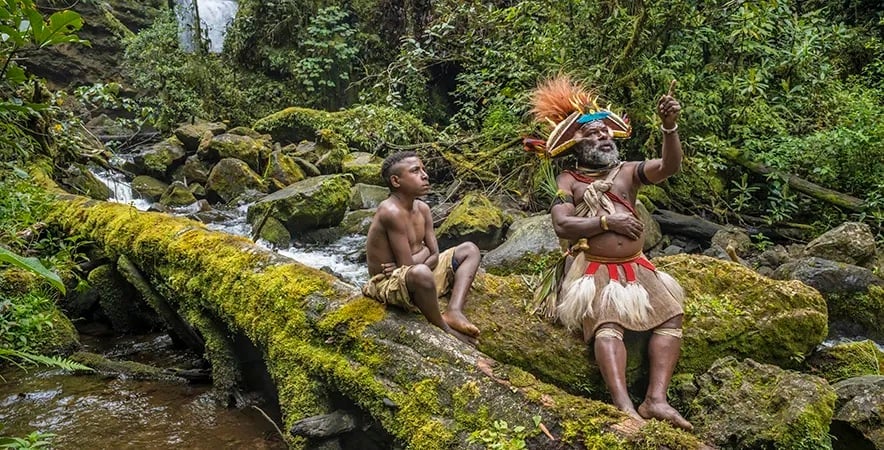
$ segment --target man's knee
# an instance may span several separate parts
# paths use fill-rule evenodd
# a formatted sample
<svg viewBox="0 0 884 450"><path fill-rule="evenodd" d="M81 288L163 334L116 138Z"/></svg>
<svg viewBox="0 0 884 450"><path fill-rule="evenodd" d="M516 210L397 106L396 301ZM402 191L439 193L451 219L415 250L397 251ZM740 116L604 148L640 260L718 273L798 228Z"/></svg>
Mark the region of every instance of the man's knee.
<svg viewBox="0 0 884 450"><path fill-rule="evenodd" d="M435 290L435 284L432 270L426 264L416 264L408 270L406 277L406 283L410 290L423 289L430 289Z"/></svg>
<svg viewBox="0 0 884 450"><path fill-rule="evenodd" d="M682 325L683 316L679 315L665 322L661 325L653 330L653 334L662 336L666 336L681 339L683 334Z"/></svg>
<svg viewBox="0 0 884 450"><path fill-rule="evenodd" d="M598 328L595 334L595 339L605 338L609 338L616 339L622 341L623 339L623 329L620 327L613 324L605 324Z"/></svg>
<svg viewBox="0 0 884 450"><path fill-rule="evenodd" d="M460 256L461 254L464 258L471 257L480 257L480 251L477 245L472 242L468 241L461 244L456 247L455 252L455 256Z"/></svg>

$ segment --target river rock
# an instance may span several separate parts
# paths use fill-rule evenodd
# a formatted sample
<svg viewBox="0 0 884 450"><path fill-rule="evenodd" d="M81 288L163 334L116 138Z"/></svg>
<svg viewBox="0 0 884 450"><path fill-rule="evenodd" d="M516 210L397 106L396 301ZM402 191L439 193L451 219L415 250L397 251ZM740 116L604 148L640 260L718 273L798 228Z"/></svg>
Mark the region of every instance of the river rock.
<svg viewBox="0 0 884 450"><path fill-rule="evenodd" d="M208 146L201 158L204 160L211 160L215 158L235 158L247 163L250 168L257 173L261 173L266 166L265 162L269 156L270 152L270 148L266 141L254 139L250 137L226 133L220 135L214 136Z"/></svg>
<svg viewBox="0 0 884 450"><path fill-rule="evenodd" d="M500 275L512 273L535 273L545 266L544 262L562 254L559 240L553 229L550 214L543 214L515 220L509 228L504 242L484 255L482 259L482 264L489 272Z"/></svg>
<svg viewBox="0 0 884 450"><path fill-rule="evenodd" d="M350 210L369 209L375 208L390 195L390 191L387 187L360 183L356 183L351 190L349 205Z"/></svg>
<svg viewBox="0 0 884 450"><path fill-rule="evenodd" d="M206 187L207 193L211 201L220 201L228 202L249 189L253 189L259 191L265 191L265 186L260 176L249 168L245 162L232 158L225 158L215 165L209 175Z"/></svg>
<svg viewBox="0 0 884 450"><path fill-rule="evenodd" d="M127 164L126 167L136 174L146 174L162 180L165 180L177 166L184 162L187 157L183 144L174 136L157 143L148 149L134 156L131 166Z"/></svg>
<svg viewBox="0 0 884 450"><path fill-rule="evenodd" d="M750 359L741 362L730 356L719 360L704 374L696 378L697 394L691 403L689 418L695 427L696 434L706 440L726 448L754 449L759 448L804 449L818 449L831 448L831 439L828 433L836 398L835 392L824 379L783 369L772 365L761 364Z"/></svg>
<svg viewBox="0 0 884 450"><path fill-rule="evenodd" d="M749 235L742 229L732 226L726 226L714 234L711 240L711 244L719 247L726 250L729 246L740 256L744 256L753 248L753 244Z"/></svg>
<svg viewBox="0 0 884 450"><path fill-rule="evenodd" d="M796 355L807 355L828 336L826 303L818 291L798 281L780 281L769 279L739 264L703 256L676 255L670 257L653 259L658 268L676 278L683 287L688 298L685 302L684 353L679 364L679 371L697 373L703 371L722 355L730 355L740 358L752 358L757 361L789 368L797 366Z"/></svg>
<svg viewBox="0 0 884 450"><path fill-rule="evenodd" d="M174 181L163 194L159 201L162 205L173 207L177 207L186 206L195 203L197 200L195 196L185 184L179 181Z"/></svg>
<svg viewBox="0 0 884 450"><path fill-rule="evenodd" d="M814 352L808 359L806 363L812 372L824 378L832 384L845 379L867 375L880 375L884 358L884 352L880 351L873 341L869 340L853 342L841 342Z"/></svg>
<svg viewBox="0 0 884 450"><path fill-rule="evenodd" d="M187 157L183 165L177 169L173 175L173 180L178 181L182 181L189 185L196 183L204 184L207 182L211 167L196 155L192 155Z"/></svg>
<svg viewBox="0 0 884 450"><path fill-rule="evenodd" d="M227 133L235 135L244 136L250 137L256 140L260 140L271 141L272 139L269 134L263 134L256 131L251 128L243 126L239 126L234 128L227 131Z"/></svg>
<svg viewBox="0 0 884 450"><path fill-rule="evenodd" d="M436 232L438 238L440 249L446 249L467 241L471 241L483 250L489 250L499 246L512 219L500 209L491 203L489 199L480 193L473 192L466 195L454 208Z"/></svg>
<svg viewBox="0 0 884 450"><path fill-rule="evenodd" d="M342 172L353 174L354 180L358 183L377 185L385 184L381 177L381 167L383 159L370 153L362 152L353 152L344 157L342 163Z"/></svg>
<svg viewBox="0 0 884 450"><path fill-rule="evenodd" d="M837 401L831 429L832 433L839 442L839 447L847 449L884 449L884 376L878 375L869 375L844 380L836 383L833 387L837 394Z"/></svg>
<svg viewBox="0 0 884 450"><path fill-rule="evenodd" d="M812 257L797 260L782 265L773 273L776 279L797 279L821 292L827 301L830 321L833 327L848 335L864 335L877 339L884 337L884 280L876 276L869 270L862 267Z"/></svg>
<svg viewBox="0 0 884 450"><path fill-rule="evenodd" d="M279 220L293 236L314 229L334 226L340 223L346 211L351 185L349 176L340 175L327 175L309 178L298 182L267 196L250 207L247 214L247 220L254 225L273 208L269 215Z"/></svg>
<svg viewBox="0 0 884 450"><path fill-rule="evenodd" d="M213 135L217 135L223 133L226 129L225 123L211 122L198 122L191 124L183 124L176 128L173 132L176 138L183 144L187 154L191 155L196 153L200 142L204 133L209 132Z"/></svg>
<svg viewBox="0 0 884 450"><path fill-rule="evenodd" d="M258 237L267 241L279 248L288 248L291 244L292 237L282 222L273 217L267 217L263 224L260 227Z"/></svg>
<svg viewBox="0 0 884 450"><path fill-rule="evenodd" d="M265 179L270 183L272 187L278 190L304 179L306 175L292 157L279 150L272 152L269 157L267 169L265 173Z"/></svg>
<svg viewBox="0 0 884 450"><path fill-rule="evenodd" d="M867 224L855 222L847 222L821 235L806 245L804 249L804 255L808 257L815 257L863 267L872 268L876 261L876 256L875 238Z"/></svg>
<svg viewBox="0 0 884 450"><path fill-rule="evenodd" d="M71 192L80 195L84 195L97 200L107 200L112 194L111 190L88 169L85 165L79 164L71 164L64 172L58 181L63 185Z"/></svg>
<svg viewBox="0 0 884 450"><path fill-rule="evenodd" d="M168 184L150 176L144 175L139 175L134 178L131 183L131 187L134 193L138 194L142 198L148 201L153 202L159 199L168 187Z"/></svg>

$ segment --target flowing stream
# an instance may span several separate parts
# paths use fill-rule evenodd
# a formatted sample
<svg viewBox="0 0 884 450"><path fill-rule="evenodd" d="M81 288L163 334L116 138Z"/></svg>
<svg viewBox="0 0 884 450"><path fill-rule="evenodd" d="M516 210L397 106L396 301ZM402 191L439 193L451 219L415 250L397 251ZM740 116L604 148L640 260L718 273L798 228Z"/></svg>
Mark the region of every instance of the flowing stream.
<svg viewBox="0 0 884 450"><path fill-rule="evenodd" d="M59 370L49 369L7 367L0 374L6 382L0 382L0 421L4 426L3 435L23 437L35 430L56 435L52 440L54 449L129 449L172 448L213 450L218 448L285 449L285 445L273 427L256 408L234 409L216 405L209 395L211 385L195 385L170 382L146 381L97 375L71 375ZM102 354L112 359L126 359L162 367L175 367L186 365L186 359L195 357L172 347L171 339L166 335L155 334L136 337L99 338L82 335L85 350Z"/></svg>

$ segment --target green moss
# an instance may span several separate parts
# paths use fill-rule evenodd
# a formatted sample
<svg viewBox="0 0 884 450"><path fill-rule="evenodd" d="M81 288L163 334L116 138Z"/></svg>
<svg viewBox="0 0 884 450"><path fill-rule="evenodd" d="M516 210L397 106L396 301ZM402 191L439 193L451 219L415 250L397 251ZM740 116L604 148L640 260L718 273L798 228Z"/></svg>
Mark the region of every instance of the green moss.
<svg viewBox="0 0 884 450"><path fill-rule="evenodd" d="M54 306L47 311L50 317L51 327L39 335L32 346L32 348L35 353L47 355L59 354L64 355L68 354L80 347L78 332L69 318L62 313L59 309Z"/></svg>
<svg viewBox="0 0 884 450"><path fill-rule="evenodd" d="M874 338L884 338L884 286L870 285L867 292L843 294L828 294L829 315L832 320L839 320L860 325L865 329L868 336Z"/></svg>
<svg viewBox="0 0 884 450"><path fill-rule="evenodd" d="M540 274L549 267L558 262L562 255L560 250L554 250L546 253L527 253L523 255L518 259L501 266L488 268L488 273L500 276L505 276L513 274Z"/></svg>
<svg viewBox="0 0 884 450"><path fill-rule="evenodd" d="M11 268L7 267L0 271L0 296L5 297L12 297L23 294L36 288L39 281L37 277L34 273L15 268Z"/></svg>
<svg viewBox="0 0 884 450"><path fill-rule="evenodd" d="M638 197L651 213L655 210L657 206L668 207L671 205L671 201L665 189L655 185L642 185L638 195Z"/></svg>
<svg viewBox="0 0 884 450"><path fill-rule="evenodd" d="M824 378L832 384L844 379L867 375L880 375L884 355L870 339L865 341L841 343L821 351L811 357L807 362L812 372Z"/></svg>
<svg viewBox="0 0 884 450"><path fill-rule="evenodd" d="M210 362L212 369L212 383L216 400L225 405L229 402L236 388L240 386L241 380L241 372L231 340L225 327L202 312L193 308L188 308L184 314L185 319L199 331L205 342L205 358Z"/></svg>
<svg viewBox="0 0 884 450"><path fill-rule="evenodd" d="M411 394L402 397L398 414L399 419L398 423L399 429L397 435L403 435L408 436L407 443L407 448L417 450L446 449L450 447L453 442L455 435L454 431L433 416L440 416L441 408L439 399L438 384L437 380L427 379L413 385Z"/></svg>
<svg viewBox="0 0 884 450"><path fill-rule="evenodd" d="M380 106L366 105L342 111L329 112L297 107L287 108L256 121L253 127L257 132L270 134L274 140L286 143L294 143L304 140L315 140L320 129L330 129L344 138L350 147L365 151L373 152L381 143L402 144L411 144L431 141L433 134L431 129L417 119L398 109Z"/></svg>
<svg viewBox="0 0 884 450"><path fill-rule="evenodd" d="M98 373L103 375L122 376L129 379L140 380L150 380L173 381L183 382L184 380L173 375L165 373L164 369L133 361L118 361L110 360L101 355L88 352L78 352L70 355L69 359L87 366L94 369Z"/></svg>
<svg viewBox="0 0 884 450"><path fill-rule="evenodd" d="M500 209L494 206L488 198L483 195L475 193L470 193L465 196L451 212L448 217L438 229L438 234L448 234L452 233L461 234L465 234L477 230L488 232L492 227L499 228L503 227L505 219L503 214Z"/></svg>
<svg viewBox="0 0 884 450"><path fill-rule="evenodd" d="M696 437L683 430L672 427L665 423L657 420L649 420L636 434L629 439L633 449L640 450L656 450L662 448L674 450L693 450L697 448L699 443Z"/></svg>

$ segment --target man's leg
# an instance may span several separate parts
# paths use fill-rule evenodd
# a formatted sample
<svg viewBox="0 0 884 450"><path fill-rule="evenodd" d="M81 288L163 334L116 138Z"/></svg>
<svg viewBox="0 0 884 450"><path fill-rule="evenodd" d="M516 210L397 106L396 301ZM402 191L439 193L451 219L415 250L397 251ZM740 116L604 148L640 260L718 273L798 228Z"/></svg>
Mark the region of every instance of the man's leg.
<svg viewBox="0 0 884 450"><path fill-rule="evenodd" d="M479 336L479 329L465 318L463 308L465 304L467 295L477 272L481 256L478 247L471 242L465 242L456 247L454 253L454 258L457 268L454 272L454 277L447 309L443 316L444 320L453 328L461 332L474 337Z"/></svg>
<svg viewBox="0 0 884 450"><path fill-rule="evenodd" d="M432 270L427 266L423 264L417 264L407 271L406 278L406 284L412 301L426 318L430 323L442 329L460 340L470 344L474 344L474 339L465 335L458 331L451 328L443 318L439 310L438 300L436 294L435 284Z"/></svg>
<svg viewBox="0 0 884 450"><path fill-rule="evenodd" d="M636 410L628 394L626 383L626 370L627 354L625 345L623 341L623 327L610 323L606 323L599 328L595 335L594 350L596 361L611 396L613 404L619 409L639 421L643 420Z"/></svg>
<svg viewBox="0 0 884 450"><path fill-rule="evenodd" d="M674 425L687 430L692 430L693 426L678 413L667 401L667 390L680 353L682 316L680 315L655 328L649 343L650 376L648 388L644 402L639 406L638 410L642 417L669 421Z"/></svg>

